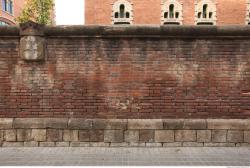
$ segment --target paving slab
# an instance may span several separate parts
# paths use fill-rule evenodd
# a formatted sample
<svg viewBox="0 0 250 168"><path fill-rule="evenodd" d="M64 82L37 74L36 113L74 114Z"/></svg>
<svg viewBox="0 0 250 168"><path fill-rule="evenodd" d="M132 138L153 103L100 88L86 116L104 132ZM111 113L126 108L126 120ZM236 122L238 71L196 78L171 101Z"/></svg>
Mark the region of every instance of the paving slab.
<svg viewBox="0 0 250 168"><path fill-rule="evenodd" d="M0 166L72 166L250 166L250 147L237 147L239 148L231 147L186 147L152 148L123 148L87 147L19 147L15 147L11 148L0 148Z"/></svg>

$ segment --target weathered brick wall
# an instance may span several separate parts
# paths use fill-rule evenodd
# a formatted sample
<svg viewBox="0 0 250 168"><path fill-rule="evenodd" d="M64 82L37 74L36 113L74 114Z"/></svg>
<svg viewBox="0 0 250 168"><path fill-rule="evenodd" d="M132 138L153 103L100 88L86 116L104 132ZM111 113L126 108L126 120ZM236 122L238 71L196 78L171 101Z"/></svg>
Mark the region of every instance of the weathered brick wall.
<svg viewBox="0 0 250 168"><path fill-rule="evenodd" d="M246 27L142 27L100 27L96 26L86 27L45 27L46 49L45 61L25 61L21 59L19 48L19 29L14 27L0 29L0 117L56 117L69 118L73 117L88 118L150 119L171 118L240 118L245 119L250 117L250 40L250 29Z"/></svg>

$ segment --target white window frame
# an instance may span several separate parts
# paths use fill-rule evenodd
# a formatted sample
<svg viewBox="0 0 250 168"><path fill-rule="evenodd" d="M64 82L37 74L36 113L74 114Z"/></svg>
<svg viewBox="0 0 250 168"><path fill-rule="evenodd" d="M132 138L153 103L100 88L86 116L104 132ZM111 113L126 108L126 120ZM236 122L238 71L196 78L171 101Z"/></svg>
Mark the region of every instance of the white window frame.
<svg viewBox="0 0 250 168"><path fill-rule="evenodd" d="M198 25L216 25L217 23L216 5L216 4L215 0L196 0L195 7L195 24ZM201 11L201 16L203 16L203 7L206 3L207 5L207 12L208 10L206 18L201 17L200 19L198 16ZM212 13L212 17L210 19L209 16L210 11Z"/></svg>
<svg viewBox="0 0 250 168"><path fill-rule="evenodd" d="M133 24L133 4L126 0L117 0L116 2L112 4L112 17L111 15L112 20L112 24ZM125 6L125 17L121 18L118 15L118 19L116 16L117 11L120 15L120 6L123 5ZM129 17L127 19L126 16L127 11L129 13Z"/></svg>
<svg viewBox="0 0 250 168"><path fill-rule="evenodd" d="M248 0L247 3L247 8L246 15L246 19L245 22L246 20L246 25L249 25L250 23L250 0Z"/></svg>
<svg viewBox="0 0 250 168"><path fill-rule="evenodd" d="M161 24L164 25L182 25L183 23L183 12L182 5L184 5L176 0L163 0L161 6L162 6L161 19ZM174 16L173 18L167 17L169 18L165 18L165 13L168 12L168 17L169 15L169 8L172 3L174 6ZM178 18L175 17L175 13L178 12L179 14Z"/></svg>

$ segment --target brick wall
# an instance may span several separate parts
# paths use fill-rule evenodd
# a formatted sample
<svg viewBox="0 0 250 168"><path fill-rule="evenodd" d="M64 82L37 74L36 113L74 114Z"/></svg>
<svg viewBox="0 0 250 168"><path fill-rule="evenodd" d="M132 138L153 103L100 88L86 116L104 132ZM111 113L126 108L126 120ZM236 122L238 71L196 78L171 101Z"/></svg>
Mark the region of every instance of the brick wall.
<svg viewBox="0 0 250 168"><path fill-rule="evenodd" d="M183 118L240 118L244 119L250 117L250 51L249 47L250 29L246 27L141 27L134 26L130 27L103 27L95 26L77 27L45 27L46 51L45 61L26 61L21 58L19 50L19 29L14 27L8 28L0 28L0 110L0 117L30 117L52 117L103 118L136 119Z"/></svg>
<svg viewBox="0 0 250 168"><path fill-rule="evenodd" d="M249 2L246 0L216 0L217 21L217 25L235 25L233 24L245 25L246 23L247 3ZM161 24L161 6L162 0L128 0L133 3L134 20L133 24ZM85 24L104 24L111 25L112 4L116 0L86 0L85 11ZM183 25L195 25L195 0L179 0L177 1L183 4Z"/></svg>

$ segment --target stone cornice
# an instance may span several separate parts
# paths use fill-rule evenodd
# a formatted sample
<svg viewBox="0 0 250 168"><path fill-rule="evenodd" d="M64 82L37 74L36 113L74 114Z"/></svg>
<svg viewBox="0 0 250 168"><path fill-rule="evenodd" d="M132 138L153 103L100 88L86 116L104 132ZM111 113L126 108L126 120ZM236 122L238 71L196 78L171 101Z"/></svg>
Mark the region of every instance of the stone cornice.
<svg viewBox="0 0 250 168"><path fill-rule="evenodd" d="M44 28L45 36L50 37L94 37L96 38L101 37L105 38L106 37L140 37L146 38L150 37L163 38L203 38L207 37L210 38L231 37L250 38L250 26L147 26L143 25L133 26L111 26L93 25L90 26L58 26L52 27L48 26ZM7 27L3 26L4 27L0 27L0 36L20 36L20 27L11 26Z"/></svg>

